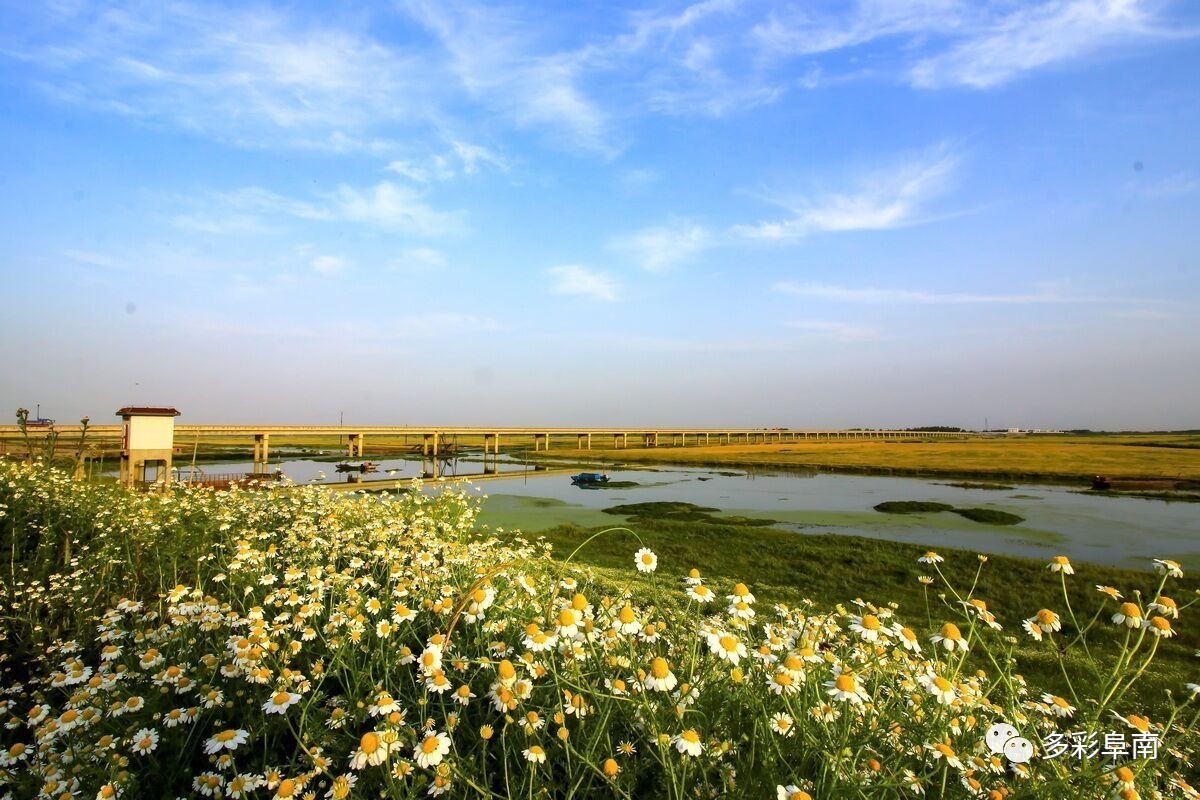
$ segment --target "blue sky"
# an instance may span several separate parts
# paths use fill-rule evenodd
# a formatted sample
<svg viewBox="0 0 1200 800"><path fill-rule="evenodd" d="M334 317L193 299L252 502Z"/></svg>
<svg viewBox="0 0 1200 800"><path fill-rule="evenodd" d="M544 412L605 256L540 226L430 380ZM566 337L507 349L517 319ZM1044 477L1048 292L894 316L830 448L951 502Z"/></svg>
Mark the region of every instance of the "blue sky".
<svg viewBox="0 0 1200 800"><path fill-rule="evenodd" d="M938 424L1118 428L1200 427L1200 268L1200 6L1164 0L869 0L783 4L753 2L516 4L411 2L318 4L62 3L3 3L0 58L0 264L6 301L0 323L0 407L41 403L48 416L104 418L126 402L176 404L190 421L352 421L385 423L872 426Z"/></svg>

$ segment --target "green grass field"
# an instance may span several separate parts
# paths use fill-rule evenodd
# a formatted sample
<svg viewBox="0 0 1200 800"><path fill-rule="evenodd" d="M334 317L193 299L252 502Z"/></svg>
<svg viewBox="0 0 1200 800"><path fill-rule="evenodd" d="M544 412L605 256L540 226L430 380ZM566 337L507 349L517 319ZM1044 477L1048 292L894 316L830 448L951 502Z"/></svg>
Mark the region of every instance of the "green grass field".
<svg viewBox="0 0 1200 800"><path fill-rule="evenodd" d="M591 527L561 526L538 533L554 546L555 557L585 563L628 581L628 552L647 545L659 555L659 572L680 580L694 567L712 581L748 581L761 601L794 605L810 599L822 608L861 600L880 605L895 603L908 619L926 619L927 602L934 622L944 615L943 601L919 582L919 576L935 574L930 566L917 561L926 548L875 539L834 535L807 535L751 524L731 524L718 517L707 523L676 519L669 511L660 518L648 516ZM1065 610L1061 576L1048 570L1046 563L1015 557L990 556L979 575L975 596L985 600L989 609L1010 634L1027 640L1020 623L1042 608ZM1077 573L1065 582L1072 607L1090 615L1103 598L1096 585L1116 587L1127 597L1151 598L1158 579L1149 562L1143 572L1076 563ZM1200 646L1200 631L1190 627L1164 643L1153 669L1154 679L1139 686L1139 701L1154 706L1164 699L1160 687L1197 679L1194 653ZM1064 691L1060 666L1053 652L1027 641L1018 651L1019 669L1029 678ZM941 569L955 584L970 586L980 564L976 553L939 547L938 552L947 559ZM1200 591L1200 585L1190 574L1176 591L1187 590L1174 598L1182 605ZM617 526L633 531L613 530L579 547L597 532Z"/></svg>

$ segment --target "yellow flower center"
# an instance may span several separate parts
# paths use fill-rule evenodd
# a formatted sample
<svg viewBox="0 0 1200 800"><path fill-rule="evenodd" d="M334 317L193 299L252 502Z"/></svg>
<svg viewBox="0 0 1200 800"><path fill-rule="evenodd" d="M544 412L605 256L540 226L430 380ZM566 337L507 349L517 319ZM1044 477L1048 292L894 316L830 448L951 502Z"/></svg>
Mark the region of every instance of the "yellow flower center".
<svg viewBox="0 0 1200 800"><path fill-rule="evenodd" d="M651 674L657 679L665 679L670 673L669 665L665 658L657 657L651 662Z"/></svg>
<svg viewBox="0 0 1200 800"><path fill-rule="evenodd" d="M1138 606L1129 602L1125 602L1120 607L1120 613L1126 617L1135 618L1141 618L1141 612Z"/></svg>
<svg viewBox="0 0 1200 800"><path fill-rule="evenodd" d="M635 619L635 613L630 605L625 605L620 611L618 616L621 623L624 624L631 624Z"/></svg>
<svg viewBox="0 0 1200 800"><path fill-rule="evenodd" d="M689 729L681 732L681 739L689 743L697 743L701 740L698 734L694 729Z"/></svg>
<svg viewBox="0 0 1200 800"><path fill-rule="evenodd" d="M857 691L857 684L855 679L852 675L843 673L835 678L835 686L840 692L851 693Z"/></svg>
<svg viewBox="0 0 1200 800"><path fill-rule="evenodd" d="M736 651L738 645L738 641L734 636L726 634L719 638L719 643L722 649L728 652L732 652Z"/></svg>
<svg viewBox="0 0 1200 800"><path fill-rule="evenodd" d="M961 633L958 627L953 623L947 623L942 626L940 632L942 637L946 639L958 641L962 639Z"/></svg>
<svg viewBox="0 0 1200 800"><path fill-rule="evenodd" d="M862 627L868 630L879 630L881 626L880 620L875 615L863 615L861 623L861 627Z"/></svg>
<svg viewBox="0 0 1200 800"><path fill-rule="evenodd" d="M364 754L373 754L379 749L381 742L380 737L375 732L368 732L363 735L360 740L360 748Z"/></svg>

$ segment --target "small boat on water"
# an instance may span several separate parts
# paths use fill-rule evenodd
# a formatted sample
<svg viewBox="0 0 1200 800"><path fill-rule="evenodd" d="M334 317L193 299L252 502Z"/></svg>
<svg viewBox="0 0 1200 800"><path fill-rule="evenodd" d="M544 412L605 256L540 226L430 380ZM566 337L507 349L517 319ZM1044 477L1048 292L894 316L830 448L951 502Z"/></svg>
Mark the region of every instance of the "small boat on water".
<svg viewBox="0 0 1200 800"><path fill-rule="evenodd" d="M335 466L336 471L343 473L351 472L368 473L376 472L379 466L369 461L365 461L359 464L345 463L340 463Z"/></svg>
<svg viewBox="0 0 1200 800"><path fill-rule="evenodd" d="M1093 478L1092 489L1102 491L1108 490L1125 491L1164 491L1187 490L1200 488L1200 482L1171 478L1111 478L1107 476L1098 475Z"/></svg>
<svg viewBox="0 0 1200 800"><path fill-rule="evenodd" d="M576 485L583 486L591 486L600 485L608 483L609 479L607 475L602 473L580 473L575 475L571 476L571 482Z"/></svg>

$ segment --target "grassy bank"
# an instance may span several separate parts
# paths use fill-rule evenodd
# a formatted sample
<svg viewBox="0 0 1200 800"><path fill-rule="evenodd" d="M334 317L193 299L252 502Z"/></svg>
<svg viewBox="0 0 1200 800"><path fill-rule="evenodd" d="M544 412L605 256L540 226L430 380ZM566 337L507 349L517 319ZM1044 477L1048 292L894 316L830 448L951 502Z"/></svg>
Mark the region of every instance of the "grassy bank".
<svg viewBox="0 0 1200 800"><path fill-rule="evenodd" d="M1094 475L1200 480L1200 451L1189 446L1197 437L1176 437L1179 441L1164 442L1162 436L1040 436L919 442L843 441L804 441L780 444L670 447L591 450L588 456L599 462L638 464L651 463L714 466L813 468L884 474L986 478L994 480L1043 480L1088 485ZM537 454L542 458L556 456L554 450ZM563 450L559 455L570 458L577 454Z"/></svg>

